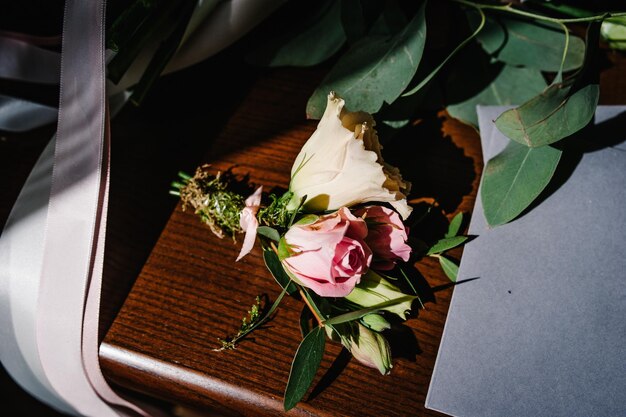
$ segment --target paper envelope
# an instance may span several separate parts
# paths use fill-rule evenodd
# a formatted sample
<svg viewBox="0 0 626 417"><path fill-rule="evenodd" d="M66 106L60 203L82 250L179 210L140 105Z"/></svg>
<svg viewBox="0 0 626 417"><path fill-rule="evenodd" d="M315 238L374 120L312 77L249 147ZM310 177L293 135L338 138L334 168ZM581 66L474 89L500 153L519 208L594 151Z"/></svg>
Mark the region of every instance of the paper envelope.
<svg viewBox="0 0 626 417"><path fill-rule="evenodd" d="M456 416L568 416L626 416L626 106L598 106L594 126L586 131L573 158L561 160L555 188L529 211L506 225L489 228L484 217L481 199L477 198L468 234L478 236L465 247L458 278L462 282L455 287L425 407ZM492 123L505 107L478 107L480 130L485 162L506 147L507 140Z"/></svg>

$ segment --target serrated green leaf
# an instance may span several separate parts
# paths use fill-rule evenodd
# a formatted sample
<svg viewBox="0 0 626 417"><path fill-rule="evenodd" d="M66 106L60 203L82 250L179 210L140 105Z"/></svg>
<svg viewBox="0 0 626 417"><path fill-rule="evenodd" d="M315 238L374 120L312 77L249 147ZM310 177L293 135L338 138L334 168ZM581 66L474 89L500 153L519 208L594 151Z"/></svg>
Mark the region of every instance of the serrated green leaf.
<svg viewBox="0 0 626 417"><path fill-rule="evenodd" d="M303 397L306 393L314 378L319 367L324 353L326 337L323 327L318 327L308 333L299 346L292 363L291 369L284 397L284 407L285 411L292 409Z"/></svg>
<svg viewBox="0 0 626 417"><path fill-rule="evenodd" d="M486 221L492 226L500 225L511 221L526 209L537 197L549 182L555 171L563 151L549 146L537 148L530 148L512 141L507 146L504 151L489 161L484 170L481 188L481 195Z"/></svg>
<svg viewBox="0 0 626 417"><path fill-rule="evenodd" d="M561 26L547 22L539 22L499 16L497 19L488 18L484 30L476 37L486 51L500 61L515 66L524 66L538 70L555 72L559 70L561 64L565 42L565 35ZM583 63L585 48L585 43L580 37L570 36L569 46L565 60L563 70L568 71L580 68ZM476 18L474 12L471 16Z"/></svg>
<svg viewBox="0 0 626 417"><path fill-rule="evenodd" d="M459 232L463 222L463 218L464 216L463 212L458 212L453 218L450 222L447 232L445 235L446 238L448 238L456 236Z"/></svg>
<svg viewBox="0 0 626 417"><path fill-rule="evenodd" d="M271 40L266 44L260 47L248 56L247 60L252 63L271 67L290 66L300 67L316 65L328 59L342 47L346 40L346 36L341 21L341 1L328 1L320 6L322 12L310 14L311 19L303 23L299 32Z"/></svg>
<svg viewBox="0 0 626 417"><path fill-rule="evenodd" d="M453 282L457 282L458 271L459 267L452 261L442 256L439 256L439 261L443 271L449 279Z"/></svg>
<svg viewBox="0 0 626 417"><path fill-rule="evenodd" d="M520 68L504 65L496 77L477 94L464 100L464 101L447 106L446 109L451 116L474 126L478 126L478 119L476 111L476 105L508 105L524 103L543 91L546 87L546 83L540 71L532 68Z"/></svg>
<svg viewBox="0 0 626 417"><path fill-rule="evenodd" d="M276 242L280 241L280 236L279 232L275 229L268 226L259 226L257 229L257 233L258 235L266 237Z"/></svg>
<svg viewBox="0 0 626 417"><path fill-rule="evenodd" d="M530 147L538 147L548 145L564 138L576 132L586 126L594 116L599 96L599 86L595 84L590 84L571 94L573 79L563 83L553 84L541 94L518 107L504 112L496 119L495 123L499 130L512 140Z"/></svg>
<svg viewBox="0 0 626 417"><path fill-rule="evenodd" d="M427 253L427 255L431 255L441 253L460 245L467 240L467 236L456 236L452 237L445 238L440 240L431 247Z"/></svg>
<svg viewBox="0 0 626 417"><path fill-rule="evenodd" d="M278 257L274 251L266 247L263 251L263 256L265 264L268 269L278 284L284 289L286 289L287 293L291 295L297 292L297 288L290 278L286 273Z"/></svg>
<svg viewBox="0 0 626 417"><path fill-rule="evenodd" d="M377 112L385 102L392 103L405 89L415 74L423 53L426 37L425 2L403 31L392 37L382 36L369 36L356 43L334 66L307 102L307 114L309 118L319 119L324 111L329 91L335 91L349 103L350 108L357 109L371 113Z"/></svg>
<svg viewBox="0 0 626 417"><path fill-rule="evenodd" d="M374 313L388 307L414 300L416 296L407 295L401 297L378 304L371 307L365 308L359 310L353 311L336 316L328 319L324 321L324 325L334 325L348 322L359 319L368 314Z"/></svg>

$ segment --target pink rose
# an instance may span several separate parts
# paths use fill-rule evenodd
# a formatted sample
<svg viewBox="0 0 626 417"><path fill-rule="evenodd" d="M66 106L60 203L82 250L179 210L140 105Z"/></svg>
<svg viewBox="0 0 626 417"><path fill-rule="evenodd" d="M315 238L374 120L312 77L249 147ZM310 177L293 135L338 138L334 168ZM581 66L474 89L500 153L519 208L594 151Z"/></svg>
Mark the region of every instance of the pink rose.
<svg viewBox="0 0 626 417"><path fill-rule="evenodd" d="M365 219L368 225L369 232L365 240L367 244L374 254L374 261L372 267L379 270L388 270L392 269L398 260L408 261L411 253L411 247L406 244L407 238L407 231L399 215L394 211L388 208L381 206L369 206L362 209L355 211L355 215Z"/></svg>
<svg viewBox="0 0 626 417"><path fill-rule="evenodd" d="M365 221L356 217L346 208L342 207L336 212L328 215L320 216L314 223L303 225L294 224L285 235L285 240L295 254L283 260L285 266L295 277L300 284L311 289L320 296L331 297L343 297L349 294L359 282L362 275L367 272L372 259L372 253L369 247L365 244L364 240L368 232Z"/></svg>

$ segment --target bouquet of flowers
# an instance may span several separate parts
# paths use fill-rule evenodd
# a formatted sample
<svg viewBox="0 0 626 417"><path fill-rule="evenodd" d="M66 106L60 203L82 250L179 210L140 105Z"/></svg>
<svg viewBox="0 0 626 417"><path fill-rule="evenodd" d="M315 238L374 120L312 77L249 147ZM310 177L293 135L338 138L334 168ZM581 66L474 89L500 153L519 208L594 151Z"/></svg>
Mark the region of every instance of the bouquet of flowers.
<svg viewBox="0 0 626 417"><path fill-rule="evenodd" d="M199 168L193 177L180 173L182 181L174 183L173 193L180 196L185 207L191 207L216 235L236 237L238 232L246 232L238 260L250 252L258 236L266 265L283 292L262 315L259 298L236 335L222 340L220 350L233 349L240 340L270 318L285 294L300 297L305 304L300 321L303 339L294 359L284 401L285 410L293 408L306 392L322 360L326 337L339 342L359 361L386 374L392 369L392 363L389 344L384 335L392 320L406 320L414 302L419 296L405 270L410 259L422 255L437 256L450 279L456 279L456 265L441 253L463 243L467 237L458 235L462 219L459 215L453 220L446 236L430 248L415 244L416 250L409 244L409 231L405 223L413 211L406 199L412 185L403 179L399 169L384 162L373 118L369 113L348 111L342 98L333 92L328 95L326 108L316 130L300 151L293 164L289 189L282 195L271 194L264 200L261 186L247 198L236 191L237 181L230 172L211 175L206 166Z"/></svg>

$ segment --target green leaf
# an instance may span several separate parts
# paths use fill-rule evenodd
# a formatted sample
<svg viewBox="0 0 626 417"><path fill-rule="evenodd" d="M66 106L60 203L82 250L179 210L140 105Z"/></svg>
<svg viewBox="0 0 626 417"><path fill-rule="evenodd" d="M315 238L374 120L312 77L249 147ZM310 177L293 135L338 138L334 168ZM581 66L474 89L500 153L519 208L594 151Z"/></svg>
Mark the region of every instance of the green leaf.
<svg viewBox="0 0 626 417"><path fill-rule="evenodd" d="M278 253L277 253L279 260L283 260L291 256L291 253L290 248L285 239L284 236L280 238L277 250Z"/></svg>
<svg viewBox="0 0 626 417"><path fill-rule="evenodd" d="M385 318L378 314L367 314L361 320L364 325L370 329L377 332L381 332L391 328L391 325Z"/></svg>
<svg viewBox="0 0 626 417"><path fill-rule="evenodd" d="M248 56L247 60L253 63L270 67L289 66L302 67L316 65L331 57L342 47L346 40L346 36L341 21L341 1L328 1L321 5L321 13L307 13L302 17L307 20L300 25L300 31L294 34L290 33L278 39L271 40Z"/></svg>
<svg viewBox="0 0 626 417"><path fill-rule="evenodd" d="M463 222L463 216L464 218L463 212L460 212L454 216L450 223L446 234L445 235L446 238L448 238L456 236L459 232Z"/></svg>
<svg viewBox="0 0 626 417"><path fill-rule="evenodd" d="M408 91L402 94L403 97L409 96L415 94L428 84L433 77L444 67L446 63L450 60L466 46L476 35L482 31L486 19L484 13L480 8L476 7L481 19L476 29L459 44L455 47L456 48L426 76L415 86Z"/></svg>
<svg viewBox="0 0 626 417"><path fill-rule="evenodd" d="M351 321L359 319L364 316L378 311L387 307L413 300L418 297L414 296L407 295L401 297L378 304L371 307L366 308L342 314L328 319L324 321L324 325L334 325Z"/></svg>
<svg viewBox="0 0 626 417"><path fill-rule="evenodd" d="M458 271L459 267L455 263L449 259L443 256L439 256L439 261L443 271L449 279L453 282L457 282Z"/></svg>
<svg viewBox="0 0 626 417"><path fill-rule="evenodd" d="M308 225L313 223L319 219L319 216L314 214L307 214L300 218L294 225Z"/></svg>
<svg viewBox="0 0 626 417"><path fill-rule="evenodd" d="M563 83L553 84L538 96L528 101L519 107L504 112L495 121L496 125L501 132L511 139L530 147L538 147L548 145L564 138L576 132L586 126L594 116L599 96L599 86L595 84L590 84L571 94L573 80L569 80Z"/></svg>
<svg viewBox="0 0 626 417"><path fill-rule="evenodd" d="M548 145L566 137L585 127L592 120L597 105L599 96L598 73L597 69L600 22L593 22L588 25L587 36L587 47L584 66L575 76L562 82L558 73L554 83L540 95L530 100L519 107L503 113L496 121L496 125L500 131L510 138L529 147L536 147Z"/></svg>
<svg viewBox="0 0 626 417"><path fill-rule="evenodd" d="M265 264L268 269L276 281L282 288L286 290L288 294L292 295L298 291L295 283L293 283L289 276L286 273L278 257L274 251L269 248L265 248L263 251L263 256Z"/></svg>
<svg viewBox="0 0 626 417"><path fill-rule="evenodd" d="M512 220L525 210L536 198L546 186L554 174L562 152L555 148L548 146L537 148L530 148L511 141L507 146L504 151L489 161L484 170L481 188L481 197L487 222L492 226L503 224Z"/></svg>
<svg viewBox="0 0 626 417"><path fill-rule="evenodd" d="M259 226L257 229L257 233L258 235L266 237L276 242L280 241L280 236L279 232L275 229L268 226Z"/></svg>
<svg viewBox="0 0 626 417"><path fill-rule="evenodd" d="M493 80L474 96L468 98L461 102L450 105L446 109L451 116L474 126L478 126L478 119L476 111L476 105L508 105L524 103L543 91L547 85L540 71L532 68L519 68L505 65Z"/></svg>
<svg viewBox="0 0 626 417"><path fill-rule="evenodd" d="M149 90L159 77L178 49L190 19L197 5L197 1L193 0L184 0L181 4L176 23L172 27L168 36L161 42L159 46L137 84L133 89L132 95L129 100L134 104L138 106L142 103ZM163 30L162 26L159 30Z"/></svg>
<svg viewBox="0 0 626 417"><path fill-rule="evenodd" d="M284 397L284 408L286 412L291 409L303 398L312 382L319 367L324 353L326 336L323 327L317 327L306 336L302 341L294 357Z"/></svg>
<svg viewBox="0 0 626 417"><path fill-rule="evenodd" d="M431 255L441 253L448 250L460 245L467 240L467 236L456 236L452 237L446 238L440 240L431 247L427 253L427 255Z"/></svg>
<svg viewBox="0 0 626 417"><path fill-rule="evenodd" d="M107 76L114 84L118 83L144 47L150 42L165 28L172 29L177 23L178 16L177 11L179 7L179 2L157 2L152 6L148 6L149 14L138 24L137 29L123 39L119 39L115 42L120 42L118 52L111 60L107 66Z"/></svg>
<svg viewBox="0 0 626 417"><path fill-rule="evenodd" d="M382 36L368 36L356 43L334 66L307 102L307 116L318 120L324 112L329 91L335 91L349 103L350 108L357 109L371 113L377 112L385 102L392 103L405 89L415 74L423 53L426 37L425 2L403 31L392 37Z"/></svg>
<svg viewBox="0 0 626 417"><path fill-rule="evenodd" d="M394 35L402 28L406 26L407 22L407 18L404 12L400 7L396 0L389 0L385 2L384 9L372 26L369 31L369 35Z"/></svg>
<svg viewBox="0 0 626 417"><path fill-rule="evenodd" d="M524 66L538 70L555 72L559 70L561 64L565 42L565 35L559 25L547 22L539 22L499 16L497 19L489 18L486 23L486 28L476 37L486 51L500 61L513 66ZM563 70L568 71L580 68L583 63L585 47L584 41L579 37L571 36ZM469 16L475 17L474 13Z"/></svg>

